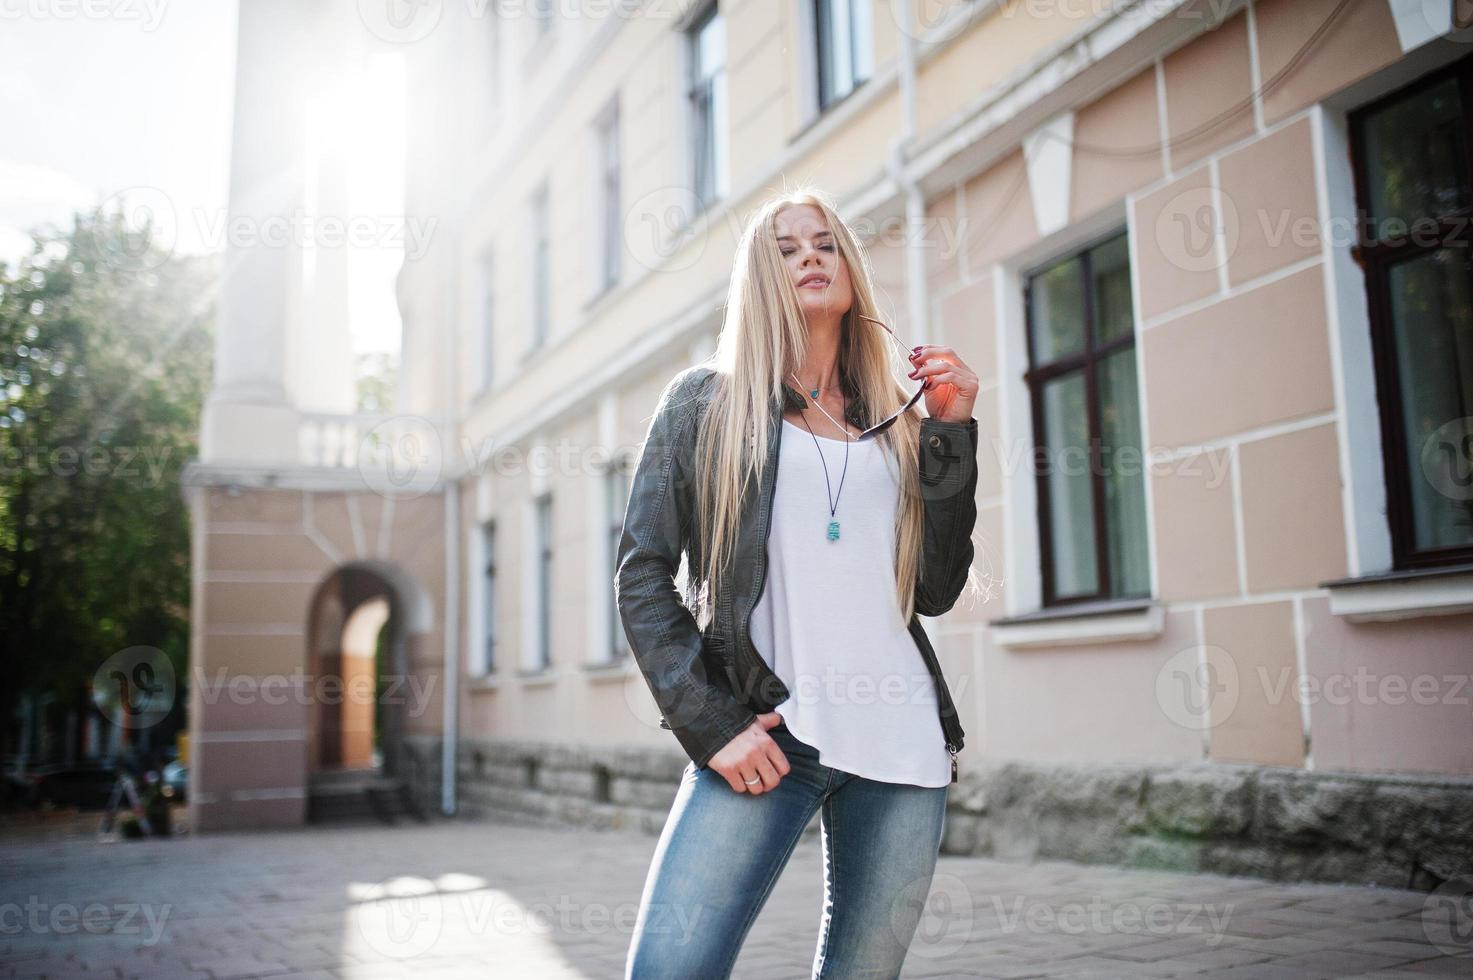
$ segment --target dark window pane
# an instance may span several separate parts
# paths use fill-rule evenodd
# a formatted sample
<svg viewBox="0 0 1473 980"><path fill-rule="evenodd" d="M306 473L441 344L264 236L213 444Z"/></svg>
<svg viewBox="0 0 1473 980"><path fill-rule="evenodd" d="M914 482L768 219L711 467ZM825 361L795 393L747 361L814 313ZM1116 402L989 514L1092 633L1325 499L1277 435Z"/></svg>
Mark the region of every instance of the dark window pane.
<svg viewBox="0 0 1473 980"><path fill-rule="evenodd" d="M1148 595L1150 589L1144 486L1144 461L1142 457L1135 349L1132 345L1106 356L1099 364L1099 390L1101 402L1101 436L1108 553L1112 591L1116 595Z"/></svg>
<svg viewBox="0 0 1473 980"><path fill-rule="evenodd" d="M817 54L819 81L819 104L821 108L833 101L837 87L835 76L833 41L833 13L831 0L815 0L815 14L817 41Z"/></svg>
<svg viewBox="0 0 1473 980"><path fill-rule="evenodd" d="M1081 351L1084 340L1084 314L1081 281L1081 257L1074 257L1036 276L1030 282L1030 320L1032 331L1032 354L1035 365L1042 365L1060 356Z"/></svg>
<svg viewBox="0 0 1473 980"><path fill-rule="evenodd" d="M539 666L544 667L550 666L551 592L551 498L544 498L538 501L537 516L537 536L539 548L538 606L540 640L539 649Z"/></svg>
<svg viewBox="0 0 1473 980"><path fill-rule="evenodd" d="M1418 219L1445 214L1470 203L1468 140L1457 77L1451 77L1382 107L1366 118L1364 153L1368 198L1369 238L1404 237L1410 224ZM1395 225L1385 226L1386 219L1396 219Z"/></svg>
<svg viewBox="0 0 1473 980"><path fill-rule="evenodd" d="M487 389L491 388L495 375L495 272L494 263L489 255L484 259L482 274L482 380L481 388Z"/></svg>
<svg viewBox="0 0 1473 980"><path fill-rule="evenodd" d="M691 107L692 176L696 200L703 206L724 193L723 180L727 158L726 135L728 131L725 85L726 34L723 20L714 2L690 33L690 89L688 96Z"/></svg>
<svg viewBox="0 0 1473 980"><path fill-rule="evenodd" d="M617 575L618 559L618 547L623 528L623 516L627 508L629 493L629 471L616 460L606 479L607 494L606 503L609 532L609 554L612 562L611 575ZM628 646L617 605L610 602L610 625L611 649L615 655L627 651Z"/></svg>
<svg viewBox="0 0 1473 980"><path fill-rule="evenodd" d="M1088 460L1088 425L1085 379L1081 371L1048 381L1043 387L1044 447L1047 451L1045 468L1055 594L1058 598L1097 593L1099 586L1095 556L1095 525L1092 502L1092 482Z"/></svg>
<svg viewBox="0 0 1473 980"><path fill-rule="evenodd" d="M726 92L727 76L723 69L711 81L710 143L711 147L711 184L713 198L722 196L727 190L724 184L728 163L728 135L730 127L727 111L728 103Z"/></svg>
<svg viewBox="0 0 1473 980"><path fill-rule="evenodd" d="M1408 460L1414 546L1421 549L1473 544L1473 492L1468 424L1463 421L1473 414L1473 297L1469 297L1473 271L1467 249L1447 248L1398 263L1388 270L1388 289Z"/></svg>
<svg viewBox="0 0 1473 980"><path fill-rule="evenodd" d="M1090 253L1092 301L1095 330L1099 342L1104 343L1133 333L1133 310L1131 299L1127 237L1122 235L1102 244Z"/></svg>
<svg viewBox="0 0 1473 980"><path fill-rule="evenodd" d="M492 673L495 665L496 601L495 564L495 534L494 525L486 525L483 531L483 546L485 562L484 573L484 601L483 606L484 628L483 673Z"/></svg>
<svg viewBox="0 0 1473 980"><path fill-rule="evenodd" d="M872 22L872 0L814 0L814 15L819 106L821 110L850 93L872 74L873 27Z"/></svg>
<svg viewBox="0 0 1473 980"><path fill-rule="evenodd" d="M533 198L533 293L533 347L546 341L549 329L550 307L550 236L548 206L548 189L545 184Z"/></svg>
<svg viewBox="0 0 1473 980"><path fill-rule="evenodd" d="M714 195L714 157L712 143L714 136L711 117L711 94L705 83L701 83L692 93L694 146L693 151L693 163L697 200L702 203L708 202Z"/></svg>
<svg viewBox="0 0 1473 980"><path fill-rule="evenodd" d="M617 283L621 268L622 221L620 153L620 118L617 105L605 121L601 135L603 197L603 253L602 286L610 287Z"/></svg>

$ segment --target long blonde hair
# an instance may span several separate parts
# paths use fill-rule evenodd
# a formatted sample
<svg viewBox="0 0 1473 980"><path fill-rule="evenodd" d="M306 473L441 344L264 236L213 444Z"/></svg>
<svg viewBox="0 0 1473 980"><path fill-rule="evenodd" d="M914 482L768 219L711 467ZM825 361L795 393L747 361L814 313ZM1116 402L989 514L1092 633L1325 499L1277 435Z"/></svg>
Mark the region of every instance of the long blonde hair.
<svg viewBox="0 0 1473 980"><path fill-rule="evenodd" d="M862 314L885 320L874 302L871 265L858 239L821 192L802 190L777 195L759 207L744 227L737 245L722 327L715 351L702 364L715 370L714 390L697 429L698 483L696 532L701 542L701 567L689 570L704 586L704 603L713 612L729 577L744 493L749 486L758 487L767 455L769 422L783 410L782 382L804 360L807 337L806 320L797 291L780 253L775 224L776 214L793 205L813 205L824 214L852 283L853 301L842 321L838 368L847 398L862 405L865 425L873 425L905 402L911 393L897 383L894 365L902 360L897 346L879 325L858 318ZM898 601L905 622L911 620L920 565L923 513L917 462L921 414L915 407L877 437L893 460L910 463L891 467L900 477L895 527L894 567Z"/></svg>

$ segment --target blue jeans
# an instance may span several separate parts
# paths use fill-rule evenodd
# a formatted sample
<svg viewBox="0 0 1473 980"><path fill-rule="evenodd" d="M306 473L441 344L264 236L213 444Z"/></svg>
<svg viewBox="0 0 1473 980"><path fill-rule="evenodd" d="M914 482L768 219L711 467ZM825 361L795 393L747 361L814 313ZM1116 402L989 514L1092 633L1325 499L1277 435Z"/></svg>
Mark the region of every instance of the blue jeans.
<svg viewBox="0 0 1473 980"><path fill-rule="evenodd" d="M747 934L813 814L821 806L825 898L811 974L815 978L897 978L922 913L933 875L944 824L947 789L874 781L820 764L817 749L798 740L783 723L767 731L787 757L791 770L774 789L755 795L735 792L717 771L688 764L649 868L626 961L625 980L668 978L713 980L728 976Z"/></svg>

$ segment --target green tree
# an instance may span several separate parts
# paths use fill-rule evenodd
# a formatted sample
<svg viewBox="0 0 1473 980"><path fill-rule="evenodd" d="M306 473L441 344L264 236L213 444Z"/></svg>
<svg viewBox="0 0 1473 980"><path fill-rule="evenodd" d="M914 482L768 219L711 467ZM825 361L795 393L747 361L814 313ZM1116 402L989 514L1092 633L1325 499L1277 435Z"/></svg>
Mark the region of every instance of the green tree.
<svg viewBox="0 0 1473 980"><path fill-rule="evenodd" d="M210 378L216 258L175 258L155 240L152 229L130 229L120 215L101 210L75 216L70 233L49 238L33 233L33 251L13 270L0 264L0 644L7 680L0 688L0 718L9 719L20 691L50 692L71 699L110 655L130 646L155 646L169 657L181 679L187 676L189 585L189 524L178 480L182 466L195 455L200 411Z"/></svg>
<svg viewBox="0 0 1473 980"><path fill-rule="evenodd" d="M359 354L357 358L356 398L358 411L366 413L389 413L394 411L396 403L398 367L397 354L376 351Z"/></svg>

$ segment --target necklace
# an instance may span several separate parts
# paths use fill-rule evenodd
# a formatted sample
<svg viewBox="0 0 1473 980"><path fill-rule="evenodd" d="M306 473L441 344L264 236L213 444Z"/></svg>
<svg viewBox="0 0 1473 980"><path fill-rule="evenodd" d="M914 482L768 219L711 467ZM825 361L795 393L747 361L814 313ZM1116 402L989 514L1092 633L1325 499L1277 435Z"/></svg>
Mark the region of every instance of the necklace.
<svg viewBox="0 0 1473 980"><path fill-rule="evenodd" d="M816 436L807 421L806 413L801 415L805 426L809 431L820 457L824 470L826 485L826 496L829 500L830 520L827 526L827 540L836 541L840 536L840 524L834 516L837 507L838 497L842 492L842 488L847 469L849 438L847 427L839 426L845 432L845 458L838 493L832 493L831 490L826 462ZM815 406L833 421L832 417L818 403L815 396Z"/></svg>
<svg viewBox="0 0 1473 980"><path fill-rule="evenodd" d="M847 427L836 420L829 414L817 400L817 391L821 389L812 389L811 394L814 399L814 405L821 412L843 432L847 443L852 438ZM790 373L790 377L797 381L796 375ZM847 402L845 414L847 415ZM805 426L806 424L806 416L805 418ZM827 390L834 390L832 389L824 389Z"/></svg>

